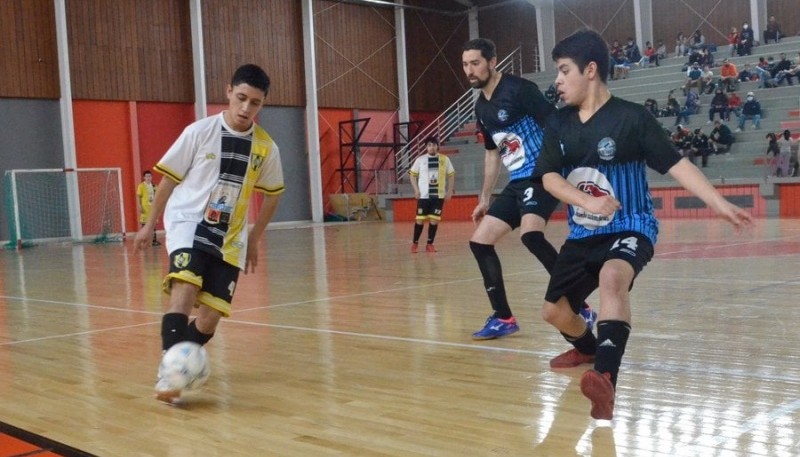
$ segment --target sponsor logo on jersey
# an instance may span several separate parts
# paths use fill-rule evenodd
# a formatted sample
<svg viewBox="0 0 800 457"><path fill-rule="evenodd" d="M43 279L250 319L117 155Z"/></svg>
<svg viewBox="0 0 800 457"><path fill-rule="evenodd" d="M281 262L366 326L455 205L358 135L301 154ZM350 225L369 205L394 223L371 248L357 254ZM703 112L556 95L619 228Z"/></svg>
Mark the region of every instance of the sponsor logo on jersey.
<svg viewBox="0 0 800 457"><path fill-rule="evenodd" d="M577 188L582 191L594 197L610 196L615 197L615 194L610 182L604 174L596 169L588 167L580 167L575 169L568 175L567 180ZM572 221L590 230L593 230L608 224L614 219L614 213L608 216L592 213L581 207L572 205L573 211Z"/></svg>
<svg viewBox="0 0 800 457"><path fill-rule="evenodd" d="M601 160L605 160L608 161L613 159L615 155L616 151L616 146L615 142L612 138L606 137L598 141L598 154Z"/></svg>

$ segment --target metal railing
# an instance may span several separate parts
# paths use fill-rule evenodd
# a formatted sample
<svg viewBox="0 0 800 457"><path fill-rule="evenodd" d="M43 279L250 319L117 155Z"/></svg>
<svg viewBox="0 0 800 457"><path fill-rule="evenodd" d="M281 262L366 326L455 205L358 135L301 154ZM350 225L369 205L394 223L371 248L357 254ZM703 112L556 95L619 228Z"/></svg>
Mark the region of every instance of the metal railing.
<svg viewBox="0 0 800 457"><path fill-rule="evenodd" d="M427 126L420 130L413 139L396 153L396 177L398 184L402 181L416 158L425 152L424 139L432 135L437 136L441 145L453 134L474 117L474 103L477 93L477 89L469 89ZM521 58L521 46L519 46L497 64L496 68L499 72L521 75L522 71Z"/></svg>

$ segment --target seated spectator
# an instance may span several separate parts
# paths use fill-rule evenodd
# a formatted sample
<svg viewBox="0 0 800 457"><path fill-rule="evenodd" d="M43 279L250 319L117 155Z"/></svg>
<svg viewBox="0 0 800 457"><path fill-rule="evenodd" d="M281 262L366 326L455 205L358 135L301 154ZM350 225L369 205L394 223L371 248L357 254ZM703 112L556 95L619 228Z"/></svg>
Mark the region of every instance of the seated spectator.
<svg viewBox="0 0 800 457"><path fill-rule="evenodd" d="M649 41L647 41L643 57L639 60L639 64L641 68L646 68L652 63L659 67L659 59L658 55L653 47Z"/></svg>
<svg viewBox="0 0 800 457"><path fill-rule="evenodd" d="M699 90L701 94L704 93L709 94L713 93L716 86L716 78L709 65L704 66L702 75L700 79L700 88Z"/></svg>
<svg viewBox="0 0 800 457"><path fill-rule="evenodd" d="M785 80L785 76L786 72L790 71L793 66L791 61L787 59L785 53L779 53L780 60L773 65L770 69L770 72L772 77L772 81L773 86L779 85L781 81ZM790 85L792 81L788 81Z"/></svg>
<svg viewBox="0 0 800 457"><path fill-rule="evenodd" d="M748 92L745 102L742 108L741 116L739 118L738 127L735 132L740 132L744 130L745 122L748 120L752 120L755 129L760 129L761 109L760 103L756 99L753 92Z"/></svg>
<svg viewBox="0 0 800 457"><path fill-rule="evenodd" d="M691 155L692 133L682 125L676 125L675 133L672 134L671 139L674 145L681 155L691 160Z"/></svg>
<svg viewBox="0 0 800 457"><path fill-rule="evenodd" d="M699 113L700 106L700 102L699 95L693 90L689 90L686 99L684 106L681 109L676 118L676 125L681 123L681 119L683 119L683 123L688 124L690 123L689 115Z"/></svg>
<svg viewBox="0 0 800 457"><path fill-rule="evenodd" d="M684 36L683 32L679 32L676 37L675 42L675 57L683 56L687 55L689 49L688 42L688 38Z"/></svg>
<svg viewBox="0 0 800 457"><path fill-rule="evenodd" d="M753 78L758 79L758 77L752 69L750 63L745 63L743 70L738 73L737 80L740 82L747 82L753 80Z"/></svg>
<svg viewBox="0 0 800 457"><path fill-rule="evenodd" d="M684 85L682 88L684 95L688 94L690 88L694 87L701 88L701 77L703 76L703 72L700 67L698 63L695 63L688 69L686 74L687 78Z"/></svg>
<svg viewBox="0 0 800 457"><path fill-rule="evenodd" d="M741 116L742 103L740 98L736 92L732 92L728 97L729 103L729 118L731 113L736 114L737 118Z"/></svg>
<svg viewBox="0 0 800 457"><path fill-rule="evenodd" d="M708 166L708 157L713 151L709 142L709 137L699 128L695 129L690 148L691 152L690 160L694 163L696 157L701 157L701 165L703 169Z"/></svg>
<svg viewBox="0 0 800 457"><path fill-rule="evenodd" d="M740 56L751 55L751 50L754 43L754 33L749 27L748 23L745 22L739 35L739 42L737 48L737 54Z"/></svg>
<svg viewBox="0 0 800 457"><path fill-rule="evenodd" d="M693 34L690 40L690 48L693 50L702 50L706 49L706 41L704 36L698 28Z"/></svg>
<svg viewBox="0 0 800 457"><path fill-rule="evenodd" d="M733 92L736 88L737 80L739 73L735 65L726 58L725 58L721 67L720 68L720 87L724 87L727 92Z"/></svg>
<svg viewBox="0 0 800 457"><path fill-rule="evenodd" d="M770 40L774 40L777 44L783 35L781 31L779 23L776 20L775 16L770 16L766 28L763 32L764 40L764 44L768 44Z"/></svg>
<svg viewBox="0 0 800 457"><path fill-rule="evenodd" d="M614 40L611 45L609 49L609 54L613 57L611 58L615 58L618 53L623 52L623 49L618 40Z"/></svg>
<svg viewBox="0 0 800 457"><path fill-rule="evenodd" d="M722 88L717 88L709 107L709 118L708 123L710 124L713 122L715 113L719 113L720 120L727 121L729 120L729 101Z"/></svg>
<svg viewBox="0 0 800 457"><path fill-rule="evenodd" d="M658 107L657 101L655 99L649 98L644 102L644 105L647 111L651 113L654 117L660 117L660 113Z"/></svg>
<svg viewBox="0 0 800 457"><path fill-rule="evenodd" d="M634 41L633 38L629 37L626 44L623 47L623 51L628 61L632 63L638 63L642 58L640 50L638 46Z"/></svg>
<svg viewBox="0 0 800 457"><path fill-rule="evenodd" d="M730 46L730 56L732 57L736 54L736 50L739 39L739 35L738 31L736 27L732 27L731 30L727 36L727 41Z"/></svg>
<svg viewBox="0 0 800 457"><path fill-rule="evenodd" d="M622 51L619 51L614 58L614 75L613 79L617 80L621 78L626 79L629 73L630 67L630 62Z"/></svg>
<svg viewBox="0 0 800 457"><path fill-rule="evenodd" d="M714 67L714 57L709 47L706 47L700 50L700 59L699 64L700 62L701 67L707 65L710 67Z"/></svg>
<svg viewBox="0 0 800 457"><path fill-rule="evenodd" d="M714 127L709 137L709 138L714 154L719 154L723 153L728 154L734 141L734 137L730 128L719 120L714 122Z"/></svg>
<svg viewBox="0 0 800 457"><path fill-rule="evenodd" d="M665 44L662 42L664 41L660 39L657 41L656 54L659 61L667 58L667 50Z"/></svg>
<svg viewBox="0 0 800 457"><path fill-rule="evenodd" d="M762 56L758 58L758 63L754 68L755 72L758 76L759 80L758 88L762 88L771 87L770 79L772 78L770 70L772 66L768 60Z"/></svg>
<svg viewBox="0 0 800 457"><path fill-rule="evenodd" d="M671 90L668 94L667 101L665 107L661 112L661 117L667 117L676 116L681 112L681 107L674 94L674 90Z"/></svg>
<svg viewBox="0 0 800 457"><path fill-rule="evenodd" d="M689 66L696 64L700 65L702 68L702 61L704 60L704 56L700 50L690 50L688 57L688 62Z"/></svg>

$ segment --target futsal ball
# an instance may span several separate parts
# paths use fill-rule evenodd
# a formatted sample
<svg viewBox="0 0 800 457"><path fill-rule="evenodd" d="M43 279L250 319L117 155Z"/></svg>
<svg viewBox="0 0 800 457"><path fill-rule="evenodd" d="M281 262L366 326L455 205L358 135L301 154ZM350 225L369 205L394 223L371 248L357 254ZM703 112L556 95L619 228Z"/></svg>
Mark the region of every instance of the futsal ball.
<svg viewBox="0 0 800 457"><path fill-rule="evenodd" d="M205 383L210 374L210 369L206 350L200 345L194 342L184 341L174 345L163 355L159 371L161 376L166 382L170 389L179 390L190 390L199 388Z"/></svg>

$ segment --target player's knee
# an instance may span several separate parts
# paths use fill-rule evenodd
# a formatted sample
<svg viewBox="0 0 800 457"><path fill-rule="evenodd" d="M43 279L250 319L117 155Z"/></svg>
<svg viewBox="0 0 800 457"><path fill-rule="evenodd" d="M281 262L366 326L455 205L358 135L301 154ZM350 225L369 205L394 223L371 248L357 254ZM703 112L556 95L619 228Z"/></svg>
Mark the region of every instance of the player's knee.
<svg viewBox="0 0 800 457"><path fill-rule="evenodd" d="M483 244L472 241L470 241L470 248L475 258L479 260L492 256L496 256L496 252L493 245Z"/></svg>
<svg viewBox="0 0 800 457"><path fill-rule="evenodd" d="M530 252L535 254L541 250L546 247L551 247L550 243L546 239L543 232L539 231L531 231L525 233L521 235L521 240L522 242Z"/></svg>
<svg viewBox="0 0 800 457"><path fill-rule="evenodd" d="M541 310L541 316L543 320L555 326L558 322L561 317L561 312L559 308L555 303L545 302Z"/></svg>

